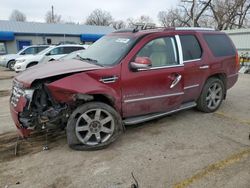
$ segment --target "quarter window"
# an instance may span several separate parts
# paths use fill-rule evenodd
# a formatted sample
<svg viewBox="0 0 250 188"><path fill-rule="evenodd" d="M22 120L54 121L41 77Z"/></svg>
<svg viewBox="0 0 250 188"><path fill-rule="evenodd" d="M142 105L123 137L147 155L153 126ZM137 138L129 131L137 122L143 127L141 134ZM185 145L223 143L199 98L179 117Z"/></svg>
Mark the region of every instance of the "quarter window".
<svg viewBox="0 0 250 188"><path fill-rule="evenodd" d="M54 49L50 51L50 55L57 55L64 54L63 51L63 47L56 47L58 48L54 48Z"/></svg>
<svg viewBox="0 0 250 188"><path fill-rule="evenodd" d="M181 35L180 38L181 43L182 47L183 56L183 60L186 61L198 59L200 59L202 55L202 50L198 41L194 35Z"/></svg>
<svg viewBox="0 0 250 188"><path fill-rule="evenodd" d="M137 55L137 57L149 57L152 63L152 67L161 67L166 66L177 65L178 63L178 59L176 45L175 39L172 37L166 37L162 38L158 38L153 40L148 43L141 49Z"/></svg>
<svg viewBox="0 0 250 188"><path fill-rule="evenodd" d="M215 57L230 56L235 55L236 53L236 52L232 44L232 43L228 37L224 34L204 34L204 37L210 49Z"/></svg>

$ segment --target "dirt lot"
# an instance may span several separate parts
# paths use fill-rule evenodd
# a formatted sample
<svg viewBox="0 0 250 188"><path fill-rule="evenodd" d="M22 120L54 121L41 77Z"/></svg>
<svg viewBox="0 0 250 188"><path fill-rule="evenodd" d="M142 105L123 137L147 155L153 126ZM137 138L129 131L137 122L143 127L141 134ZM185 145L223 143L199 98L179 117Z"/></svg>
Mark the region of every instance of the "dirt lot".
<svg viewBox="0 0 250 188"><path fill-rule="evenodd" d="M125 134L107 149L93 152L85 152L73 151L67 147L64 131L52 131L49 136L50 150L42 152L42 146L44 142L44 134L34 134L29 140L20 142L19 157L13 157L16 133L8 112L8 97L0 97L0 187L76 187L97 188L101 187L108 188L129 188L134 181L131 175L132 171L139 184L139 187L166 188L203 187L250 188L250 142L249 138L250 126L250 75L241 75L235 87L229 90L227 99L216 113L208 114L201 113L193 109L177 113L168 117L135 126L127 127ZM3 84L0 79L0 91Z"/></svg>

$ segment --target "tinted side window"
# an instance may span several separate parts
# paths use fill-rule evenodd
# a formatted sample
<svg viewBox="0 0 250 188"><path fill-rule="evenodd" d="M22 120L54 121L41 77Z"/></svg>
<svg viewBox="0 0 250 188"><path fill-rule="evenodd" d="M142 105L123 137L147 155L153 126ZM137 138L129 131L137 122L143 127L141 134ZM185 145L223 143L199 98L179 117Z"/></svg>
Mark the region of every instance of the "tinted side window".
<svg viewBox="0 0 250 188"><path fill-rule="evenodd" d="M54 48L54 49L50 51L50 55L57 55L64 54L63 51L63 47L56 47L58 48Z"/></svg>
<svg viewBox="0 0 250 188"><path fill-rule="evenodd" d="M42 47L37 47L37 53L38 53L43 50L47 48L47 46L40 46Z"/></svg>
<svg viewBox="0 0 250 188"><path fill-rule="evenodd" d="M64 51L63 49L64 53L64 54L68 54L75 51L84 49L85 48L77 47L64 47Z"/></svg>
<svg viewBox="0 0 250 188"><path fill-rule="evenodd" d="M169 66L178 64L178 59L175 40L173 37L166 37L164 38L158 38L153 40L148 43L141 49L137 55L137 57L149 57L152 63L152 67L156 67Z"/></svg>
<svg viewBox="0 0 250 188"><path fill-rule="evenodd" d="M182 47L183 55L183 59L184 61L197 59L201 58L202 52L202 50L198 41L194 35L181 35L180 38L181 43Z"/></svg>
<svg viewBox="0 0 250 188"><path fill-rule="evenodd" d="M231 56L236 54L234 47L233 47L231 42L229 38L224 34L204 34L204 37L208 45L214 56L218 57L227 56Z"/></svg>
<svg viewBox="0 0 250 188"><path fill-rule="evenodd" d="M31 47L26 49L21 53L24 54L36 54L36 48L35 47Z"/></svg>

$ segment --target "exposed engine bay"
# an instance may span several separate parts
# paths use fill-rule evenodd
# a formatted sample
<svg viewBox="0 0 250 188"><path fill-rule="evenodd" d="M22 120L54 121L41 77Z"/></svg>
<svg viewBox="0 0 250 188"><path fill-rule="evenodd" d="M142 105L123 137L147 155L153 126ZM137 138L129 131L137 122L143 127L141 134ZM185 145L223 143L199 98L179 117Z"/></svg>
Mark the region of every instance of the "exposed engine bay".
<svg viewBox="0 0 250 188"><path fill-rule="evenodd" d="M66 123L69 116L69 108L67 104L62 104L55 101L51 95L45 83L39 83L33 86L32 85L32 89L24 89L19 82L14 81L12 90L11 103L14 106L16 106L20 98L20 97L24 97L26 101L23 111L19 113L19 120L23 128L36 129L41 129L46 124L55 124L64 127Z"/></svg>

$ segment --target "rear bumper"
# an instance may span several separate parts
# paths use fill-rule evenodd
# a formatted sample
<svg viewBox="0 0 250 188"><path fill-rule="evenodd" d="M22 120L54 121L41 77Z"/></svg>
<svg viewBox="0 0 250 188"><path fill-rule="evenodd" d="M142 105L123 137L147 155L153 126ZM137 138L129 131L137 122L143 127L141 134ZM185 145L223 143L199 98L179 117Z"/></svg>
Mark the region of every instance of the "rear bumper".
<svg viewBox="0 0 250 188"><path fill-rule="evenodd" d="M32 130L33 129L29 129L25 127L23 127L19 120L19 113L22 112L24 107L25 107L26 103L26 99L22 97L21 97L18 103L17 102L17 106L15 108L10 102L9 106L10 104L10 110L11 116L14 122L20 136L24 138L28 137L30 134Z"/></svg>

